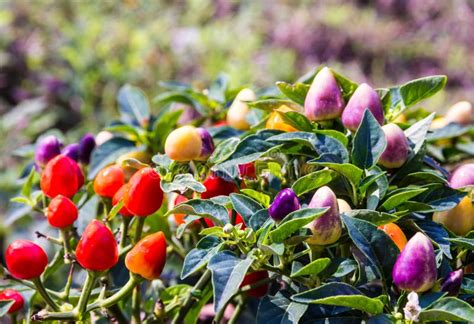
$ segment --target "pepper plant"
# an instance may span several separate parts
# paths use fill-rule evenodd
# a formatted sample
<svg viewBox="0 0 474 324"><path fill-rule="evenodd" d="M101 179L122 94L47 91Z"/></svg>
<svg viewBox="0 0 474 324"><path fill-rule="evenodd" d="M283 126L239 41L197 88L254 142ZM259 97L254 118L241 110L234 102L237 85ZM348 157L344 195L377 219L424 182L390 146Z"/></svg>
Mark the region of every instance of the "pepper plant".
<svg viewBox="0 0 474 324"><path fill-rule="evenodd" d="M326 66L292 84L281 81L266 89L232 88L223 74L207 87L198 88L178 83L163 83L164 91L151 103L141 90L126 84L118 94L120 117L95 137L95 146L90 135L66 150L59 139L49 136L41 138L36 145L35 165L31 167L20 195L13 200L28 206L31 214L41 217L59 234L36 232L43 247L47 241L50 259L39 244L26 240L10 241L5 254L4 291L0 296L1 314L32 321L95 321L103 317L121 322L195 323L212 319L215 323L251 320L257 323L322 323L474 321L473 299L474 289L474 209L472 203L474 166L467 163L451 172L438 163L443 159L430 153L439 148L439 131L431 132L434 115L413 107L444 88L446 76L429 76L384 89L354 82ZM462 129L464 148L471 146L472 124L462 126L457 119L444 127ZM465 151L456 160L472 156ZM51 287L60 278L59 290Z"/></svg>

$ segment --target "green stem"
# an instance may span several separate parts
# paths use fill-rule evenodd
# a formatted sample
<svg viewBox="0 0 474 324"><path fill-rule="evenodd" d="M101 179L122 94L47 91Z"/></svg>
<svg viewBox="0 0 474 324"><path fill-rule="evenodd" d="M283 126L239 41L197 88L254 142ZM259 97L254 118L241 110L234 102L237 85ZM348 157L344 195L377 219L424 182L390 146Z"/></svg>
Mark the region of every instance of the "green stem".
<svg viewBox="0 0 474 324"><path fill-rule="evenodd" d="M144 225L145 219L145 217L138 217L137 225L136 226L134 240L134 244L136 244L141 238L142 233Z"/></svg>
<svg viewBox="0 0 474 324"><path fill-rule="evenodd" d="M206 270L195 285L188 294L179 312L173 320L172 323L176 324L180 324L184 322L184 319L192 306L195 300L193 297L196 293L198 291L203 289L211 278L211 274L210 270Z"/></svg>
<svg viewBox="0 0 474 324"><path fill-rule="evenodd" d="M46 290L40 278L39 277L32 280L35 286L37 291L41 296L46 303L47 304L55 311L59 311L59 307L52 299Z"/></svg>
<svg viewBox="0 0 474 324"><path fill-rule="evenodd" d="M71 262L73 254L71 247L70 242L69 234L67 229L61 229L60 231L61 239L63 243L64 253L64 262L65 264L69 264Z"/></svg>
<svg viewBox="0 0 474 324"><path fill-rule="evenodd" d="M233 314L228 323L229 324L236 324L240 315L244 309L245 305L245 299L243 298L241 298L238 303L236 308Z"/></svg>
<svg viewBox="0 0 474 324"><path fill-rule="evenodd" d="M10 315L10 320L11 324L16 324L18 323L17 318L17 314L16 312Z"/></svg>
<svg viewBox="0 0 474 324"><path fill-rule="evenodd" d="M65 287L63 292L64 298L67 302L69 300L70 290L72 285L74 270L74 263L71 263L70 269L68 275L68 276Z"/></svg>
<svg viewBox="0 0 474 324"><path fill-rule="evenodd" d="M128 230L131 219L128 217L122 217L122 221L120 229L120 239L119 248L122 249L124 248L126 243L127 239Z"/></svg>
<svg viewBox="0 0 474 324"><path fill-rule="evenodd" d="M138 285L133 289L132 298L132 323L141 323L140 306L140 285Z"/></svg>
<svg viewBox="0 0 474 324"><path fill-rule="evenodd" d="M95 282L97 277L96 275L97 274L92 271L88 271L87 274L86 280L83 287L78 303L76 307L79 317L79 319L82 319L86 312L87 304L89 298L93 288Z"/></svg>

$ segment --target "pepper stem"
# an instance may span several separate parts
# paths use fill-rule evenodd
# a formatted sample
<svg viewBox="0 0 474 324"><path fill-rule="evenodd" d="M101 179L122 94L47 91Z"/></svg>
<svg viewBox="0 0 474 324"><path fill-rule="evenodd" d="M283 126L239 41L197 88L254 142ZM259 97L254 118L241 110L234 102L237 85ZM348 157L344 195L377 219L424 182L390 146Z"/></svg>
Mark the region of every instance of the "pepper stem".
<svg viewBox="0 0 474 324"><path fill-rule="evenodd" d="M32 280L38 292L49 307L50 306L55 312L59 311L59 306L55 303L46 290L40 278L39 277Z"/></svg>
<svg viewBox="0 0 474 324"><path fill-rule="evenodd" d="M85 313L86 313L87 303L93 288L95 282L97 277L95 272L91 271L88 271L87 274L86 280L83 287L78 303L76 307L77 311L78 311L79 319L82 319Z"/></svg>

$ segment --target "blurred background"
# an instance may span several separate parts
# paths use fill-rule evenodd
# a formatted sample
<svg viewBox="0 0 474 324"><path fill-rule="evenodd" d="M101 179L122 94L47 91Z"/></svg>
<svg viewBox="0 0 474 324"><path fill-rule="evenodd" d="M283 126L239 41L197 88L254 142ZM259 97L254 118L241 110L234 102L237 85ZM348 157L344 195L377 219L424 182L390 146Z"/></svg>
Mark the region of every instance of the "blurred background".
<svg viewBox="0 0 474 324"><path fill-rule="evenodd" d="M449 79L446 91L423 104L428 109L442 112L457 100L474 101L474 0L407 0L309 1L271 0L266 1L200 0L141 0L106 1L26 0L2 0L0 4L0 213L4 214L9 196L17 190L16 180L21 172L16 158L26 153L19 147L32 142L46 130L57 129L74 141L86 131L96 131L116 114L116 92L126 82L142 87L151 97L159 92L158 80L178 80L184 82L209 82L221 71L229 75L233 86L252 84L258 87L272 86L276 80L292 81L321 64L326 64L356 81L364 81L378 87L394 85L415 78L432 74L447 74Z"/></svg>

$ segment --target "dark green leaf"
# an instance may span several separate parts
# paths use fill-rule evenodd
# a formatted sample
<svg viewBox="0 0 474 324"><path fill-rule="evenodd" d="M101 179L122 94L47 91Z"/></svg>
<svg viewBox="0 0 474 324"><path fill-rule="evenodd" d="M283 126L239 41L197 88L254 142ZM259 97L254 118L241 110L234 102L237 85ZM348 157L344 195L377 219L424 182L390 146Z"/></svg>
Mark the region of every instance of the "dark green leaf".
<svg viewBox="0 0 474 324"><path fill-rule="evenodd" d="M270 218L269 214L267 209L262 209L256 213L250 218L249 222L249 226L255 231L259 230Z"/></svg>
<svg viewBox="0 0 474 324"><path fill-rule="evenodd" d="M414 124L409 128L404 131L405 135L407 138L414 153L418 153L423 146L427 136L428 131L432 123L433 119L435 115L434 112L427 117L419 121Z"/></svg>
<svg viewBox="0 0 474 324"><path fill-rule="evenodd" d="M94 179L98 172L102 169L109 164L113 163L122 155L133 151L137 151L137 148L134 142L118 137L116 137L95 148L92 153L90 166L89 167L88 179L90 180Z"/></svg>
<svg viewBox="0 0 474 324"><path fill-rule="evenodd" d="M264 99L255 101L247 103L250 107L270 112L272 112L277 109L284 105L294 109L296 110L300 110L302 108L297 105L295 105L292 101L279 99Z"/></svg>
<svg viewBox="0 0 474 324"><path fill-rule="evenodd" d="M0 317L1 317L5 316L10 308L15 302L15 300L0 300Z"/></svg>
<svg viewBox="0 0 474 324"><path fill-rule="evenodd" d="M226 99L225 94L229 84L229 77L226 75L221 73L218 76L211 84L209 88L209 97L216 101L221 103L225 103Z"/></svg>
<svg viewBox="0 0 474 324"><path fill-rule="evenodd" d="M192 174L186 173L188 174L177 174L171 182L161 181L161 187L163 191L167 193L174 192L178 192L183 193L189 189L193 191L201 193L206 191L205 186L194 178Z"/></svg>
<svg viewBox="0 0 474 324"><path fill-rule="evenodd" d="M474 251L474 239L465 238L461 237L456 237L458 238L449 238L448 240L455 245L468 249Z"/></svg>
<svg viewBox="0 0 474 324"><path fill-rule="evenodd" d="M314 260L310 263L305 265L297 270L291 273L291 278L300 277L298 276L316 275L323 271L331 262L332 261L328 258L322 258Z"/></svg>
<svg viewBox="0 0 474 324"><path fill-rule="evenodd" d="M299 196L318 188L323 186L332 181L336 176L334 172L330 170L318 170L320 171L313 172L300 178L294 182L292 188L295 193Z"/></svg>
<svg viewBox="0 0 474 324"><path fill-rule="evenodd" d="M419 316L420 321L463 321L472 322L474 319L474 308L467 303L461 300L454 297L447 297L441 299L437 301L428 308L430 309L422 310Z"/></svg>
<svg viewBox="0 0 474 324"><path fill-rule="evenodd" d="M138 122L141 126L146 127L150 119L150 110L148 98L146 96L143 91L136 87L126 84L119 90L117 98L119 105L122 118L123 121L129 123Z"/></svg>
<svg viewBox="0 0 474 324"><path fill-rule="evenodd" d="M178 214L193 215L200 216L205 218L209 218L217 225L221 226L230 222L228 212L226 208L210 200L192 199L180 204L176 206L172 209L167 212L166 215L174 214Z"/></svg>
<svg viewBox="0 0 474 324"><path fill-rule="evenodd" d="M384 213L366 209L357 209L343 213L348 216L364 220L369 222L377 226L378 226L396 221L398 217L388 213Z"/></svg>
<svg viewBox="0 0 474 324"><path fill-rule="evenodd" d="M231 137L219 143L216 147L214 151L211 155L208 160L208 163L212 164L216 164L220 163L224 161L230 156L232 155L240 142L240 139L237 137Z"/></svg>
<svg viewBox="0 0 474 324"><path fill-rule="evenodd" d="M254 200L241 194L233 193L229 196L235 211L241 215L245 223L248 224L250 220L251 216L252 216L257 212L264 208Z"/></svg>
<svg viewBox="0 0 474 324"><path fill-rule="evenodd" d="M339 163L319 162L311 162L311 161L309 163L314 164L312 163L319 165L330 168L348 179L352 184L356 186L358 185L363 173L363 170L352 164L347 163L337 164Z"/></svg>
<svg viewBox="0 0 474 324"><path fill-rule="evenodd" d="M304 105L305 99L310 87L309 85L301 83L290 84L285 82L277 82L276 84L280 91L290 99L297 103L301 105Z"/></svg>
<svg viewBox="0 0 474 324"><path fill-rule="evenodd" d="M450 243L448 240L449 236L448 232L444 229L442 225L439 224L432 221L426 220L416 220L416 224L429 238L435 242L446 256L450 259L452 258L450 250Z"/></svg>
<svg viewBox="0 0 474 324"><path fill-rule="evenodd" d="M301 304L293 302L280 293L278 293L274 296L266 296L261 299L257 313L256 324L289 324L298 323L308 308L308 305Z"/></svg>
<svg viewBox="0 0 474 324"><path fill-rule="evenodd" d="M318 217L322 216L327 210L327 208L308 208L298 210L287 215L278 226L278 227L270 232L270 236L273 242L277 242L278 243L282 242L291 235Z"/></svg>
<svg viewBox="0 0 474 324"><path fill-rule="evenodd" d="M184 279L202 269L212 257L218 252L221 247L219 239L213 236L206 236L199 241L196 247L187 254L183 263L181 274L181 279Z"/></svg>
<svg viewBox="0 0 474 324"><path fill-rule="evenodd" d="M308 131L308 132L312 131L312 127L311 123L306 117L306 116L301 113L293 111L288 111L290 112L278 112L282 117L285 121L287 123L297 129L301 131Z"/></svg>
<svg viewBox="0 0 474 324"><path fill-rule="evenodd" d="M389 198L383 203L381 207L388 211L392 209L418 195L427 190L427 188L422 188L416 187L414 188L403 188L403 190L399 190L397 193L391 194Z"/></svg>

